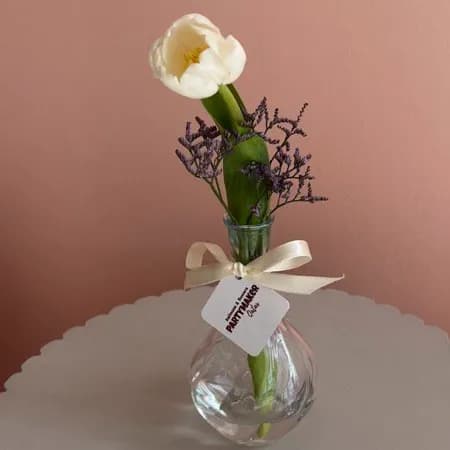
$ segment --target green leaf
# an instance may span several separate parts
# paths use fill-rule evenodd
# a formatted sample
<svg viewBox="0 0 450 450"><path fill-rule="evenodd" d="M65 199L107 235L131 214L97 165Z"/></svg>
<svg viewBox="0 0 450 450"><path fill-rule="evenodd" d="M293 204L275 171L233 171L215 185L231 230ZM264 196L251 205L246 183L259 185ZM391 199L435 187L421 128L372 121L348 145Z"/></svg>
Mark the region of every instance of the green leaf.
<svg viewBox="0 0 450 450"><path fill-rule="evenodd" d="M242 169L252 162L268 164L269 160L267 146L264 140L257 135L247 140L239 143L223 159L224 180L227 196L228 209L238 224L257 224L265 220L270 196L266 186L258 180L242 173ZM231 85L222 85L216 94L201 101L219 128L242 135L248 131L243 125L245 106L235 87ZM250 213L253 206L258 206L262 215L258 218Z"/></svg>
<svg viewBox="0 0 450 450"><path fill-rule="evenodd" d="M268 195L266 186L262 183L254 178L242 173L242 169L252 162L268 164L269 160L266 144L258 135L236 145L231 152L225 155L223 163L225 188L226 188L229 209L236 221L240 224L253 224L261 222L261 218L251 215L251 208L258 203L264 218L267 209L268 201Z"/></svg>

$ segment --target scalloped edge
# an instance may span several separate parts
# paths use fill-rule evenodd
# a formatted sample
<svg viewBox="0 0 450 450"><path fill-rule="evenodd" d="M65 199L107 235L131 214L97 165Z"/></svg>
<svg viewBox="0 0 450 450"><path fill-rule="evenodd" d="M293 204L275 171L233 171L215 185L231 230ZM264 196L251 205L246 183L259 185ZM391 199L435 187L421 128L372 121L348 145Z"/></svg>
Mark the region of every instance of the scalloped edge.
<svg viewBox="0 0 450 450"><path fill-rule="evenodd" d="M159 295L153 295L140 298L132 302L113 306L108 312L99 314L86 320L83 325L76 325L70 328L63 333L60 338L55 339L42 346L37 354L31 356L22 363L19 370L8 377L4 384L4 392L0 392L0 398L8 392L10 392L12 387L23 373L25 369L50 351L54 347L59 345L72 334L78 333L87 328L91 328L97 322L104 319L109 316L125 308L132 307L133 305L149 303L172 294L184 294L186 291L182 289L176 289L164 292ZM415 325L424 327L442 336L450 346L450 335L443 329L435 325L427 324L423 319L416 315L402 312L398 307L389 304L379 303L372 299L361 295L330 288L332 289L322 289L321 292L344 294L349 297L364 301L368 304L377 307L383 308L397 315L403 320L414 321ZM196 291L209 291L213 288L207 286L196 288Z"/></svg>

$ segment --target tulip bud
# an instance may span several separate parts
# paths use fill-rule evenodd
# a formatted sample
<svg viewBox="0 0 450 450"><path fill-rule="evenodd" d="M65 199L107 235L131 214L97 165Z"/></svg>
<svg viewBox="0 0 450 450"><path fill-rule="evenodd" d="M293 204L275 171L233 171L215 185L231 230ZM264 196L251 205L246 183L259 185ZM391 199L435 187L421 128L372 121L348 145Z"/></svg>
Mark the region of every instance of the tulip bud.
<svg viewBox="0 0 450 450"><path fill-rule="evenodd" d="M188 14L175 21L161 38L154 43L149 53L149 62L154 74L165 86L179 94L194 99L200 99L209 97L215 94L221 85L232 83L242 74L246 61L246 55L242 46L231 34L225 38L214 24L205 17L199 14Z"/></svg>

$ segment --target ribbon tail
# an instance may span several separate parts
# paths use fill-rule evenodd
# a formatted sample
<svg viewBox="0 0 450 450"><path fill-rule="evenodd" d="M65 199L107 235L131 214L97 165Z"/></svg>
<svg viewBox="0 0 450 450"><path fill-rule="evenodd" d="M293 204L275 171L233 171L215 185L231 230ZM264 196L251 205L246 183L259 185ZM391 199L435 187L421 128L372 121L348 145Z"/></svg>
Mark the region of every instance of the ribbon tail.
<svg viewBox="0 0 450 450"><path fill-rule="evenodd" d="M246 277L270 289L287 293L303 294L308 295L320 289L344 278L343 276L339 277L328 277L306 276L264 272L264 273L252 275Z"/></svg>

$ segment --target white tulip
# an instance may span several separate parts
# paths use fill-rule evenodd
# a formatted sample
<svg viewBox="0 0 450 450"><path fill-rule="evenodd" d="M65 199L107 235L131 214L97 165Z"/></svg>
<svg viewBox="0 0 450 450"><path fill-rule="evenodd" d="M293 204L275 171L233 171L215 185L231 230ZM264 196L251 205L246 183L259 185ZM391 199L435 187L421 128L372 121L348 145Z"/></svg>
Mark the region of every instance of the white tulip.
<svg viewBox="0 0 450 450"><path fill-rule="evenodd" d="M242 46L231 34L225 38L217 27L207 18L199 14L190 14L182 17L173 23L166 33L153 44L149 57L150 65L156 78L160 79L165 86L179 94L191 98L200 99L209 97L216 93L220 85L232 83L240 76L244 68L246 60L246 55Z"/></svg>

